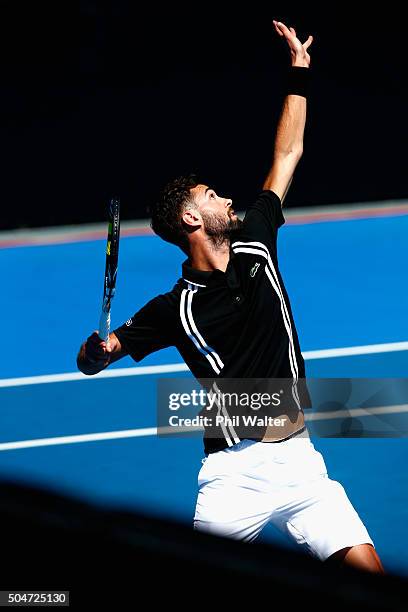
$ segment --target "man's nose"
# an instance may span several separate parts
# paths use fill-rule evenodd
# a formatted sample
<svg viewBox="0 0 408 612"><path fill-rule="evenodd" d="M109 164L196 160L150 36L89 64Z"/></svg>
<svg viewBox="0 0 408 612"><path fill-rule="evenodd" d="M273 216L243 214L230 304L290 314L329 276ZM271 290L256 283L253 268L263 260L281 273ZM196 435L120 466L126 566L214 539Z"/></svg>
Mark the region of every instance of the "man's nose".
<svg viewBox="0 0 408 612"><path fill-rule="evenodd" d="M232 205L232 199L226 199L225 202L225 206L228 207Z"/></svg>

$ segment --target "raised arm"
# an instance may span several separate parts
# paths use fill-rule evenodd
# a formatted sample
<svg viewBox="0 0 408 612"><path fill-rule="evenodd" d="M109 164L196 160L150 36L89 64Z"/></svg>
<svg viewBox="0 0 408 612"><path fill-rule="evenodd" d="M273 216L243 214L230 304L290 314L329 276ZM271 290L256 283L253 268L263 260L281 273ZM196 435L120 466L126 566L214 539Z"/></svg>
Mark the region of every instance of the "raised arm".
<svg viewBox="0 0 408 612"><path fill-rule="evenodd" d="M310 67L310 57L308 50L314 38L310 35L305 43L301 43L296 34L295 28L288 28L281 22L274 21L274 26L278 34L285 39L289 47L291 55L291 72L289 86L291 88L285 98L282 111L277 126L272 165L263 185L263 190L273 190L283 202L291 183L295 169L303 153L303 141L306 118L306 100L302 84L307 76L305 72Z"/></svg>

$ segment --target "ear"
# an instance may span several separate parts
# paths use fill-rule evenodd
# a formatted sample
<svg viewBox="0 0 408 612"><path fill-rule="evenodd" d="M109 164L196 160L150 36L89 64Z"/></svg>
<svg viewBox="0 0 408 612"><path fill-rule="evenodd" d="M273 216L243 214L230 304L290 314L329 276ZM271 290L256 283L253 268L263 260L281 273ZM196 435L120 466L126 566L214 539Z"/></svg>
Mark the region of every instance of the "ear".
<svg viewBox="0 0 408 612"><path fill-rule="evenodd" d="M188 226L192 228L199 227L202 223L202 219L200 214L198 210L196 209L188 209L183 213L182 218L183 222Z"/></svg>

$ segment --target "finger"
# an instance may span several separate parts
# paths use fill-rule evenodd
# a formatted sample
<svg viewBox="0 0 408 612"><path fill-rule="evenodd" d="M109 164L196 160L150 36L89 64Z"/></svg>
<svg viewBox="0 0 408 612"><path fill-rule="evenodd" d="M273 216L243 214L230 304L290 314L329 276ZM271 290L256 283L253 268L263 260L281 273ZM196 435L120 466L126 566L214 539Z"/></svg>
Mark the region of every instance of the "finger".
<svg viewBox="0 0 408 612"><path fill-rule="evenodd" d="M306 51L309 48L313 41L313 37L314 36L310 35L303 45L303 47Z"/></svg>
<svg viewBox="0 0 408 612"><path fill-rule="evenodd" d="M286 25L281 22L277 22L277 26L279 29L279 30L285 37L290 38L292 37L292 35L290 31L287 27Z"/></svg>
<svg viewBox="0 0 408 612"><path fill-rule="evenodd" d="M289 29L292 34L296 37L297 37L296 30L292 27L289 28Z"/></svg>
<svg viewBox="0 0 408 612"><path fill-rule="evenodd" d="M89 346L93 348L94 349L104 349L106 346L106 342L99 337L99 335L94 335L94 334L88 338L87 342L87 346Z"/></svg>
<svg viewBox="0 0 408 612"><path fill-rule="evenodd" d="M106 354L107 350L106 342L101 340L99 337L94 334L87 340L85 349L87 355L91 355L96 358L102 358Z"/></svg>
<svg viewBox="0 0 408 612"><path fill-rule="evenodd" d="M278 26L278 22L274 20L273 19L273 23L276 31L279 35L279 36L283 36L283 34L279 28Z"/></svg>
<svg viewBox="0 0 408 612"><path fill-rule="evenodd" d="M85 350L86 355L90 355L96 359L102 359L106 355L106 351L102 348L98 347L99 346L88 345Z"/></svg>
<svg viewBox="0 0 408 612"><path fill-rule="evenodd" d="M102 360L106 358L106 351L102 348L96 345L91 344L87 344L85 348L85 354L88 359L93 362Z"/></svg>

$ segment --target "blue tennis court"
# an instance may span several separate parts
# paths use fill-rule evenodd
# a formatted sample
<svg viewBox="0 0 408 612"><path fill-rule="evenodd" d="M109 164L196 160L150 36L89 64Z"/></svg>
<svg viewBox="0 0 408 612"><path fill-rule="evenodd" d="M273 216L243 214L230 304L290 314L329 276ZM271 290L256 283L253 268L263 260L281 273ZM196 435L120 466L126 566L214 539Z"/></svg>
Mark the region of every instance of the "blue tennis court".
<svg viewBox="0 0 408 612"><path fill-rule="evenodd" d="M156 426L156 385L159 376L186 376L178 352L172 348L152 355L138 365L128 357L109 368L110 375L87 378L77 373L75 360L80 343L97 327L101 302L104 246L101 240L0 249L0 260L7 290L2 296L3 346L0 373L0 476L41 485L105 505L146 510L153 514L191 522L195 505L197 473L201 465L202 445L201 436L159 438L153 433ZM408 289L406 281L408 258L408 215L385 216L322 222L288 224L279 231L280 267L290 298L309 377L406 378L408 359ZM324 456L330 477L340 481L366 524L387 570L408 575L408 530L405 511L408 503L408 438L332 439L315 437L313 443ZM121 238L117 292L113 306L113 326L120 325L150 298L171 288L179 275L183 254L152 235ZM280 534L268 527L261 538L292 546Z"/></svg>

